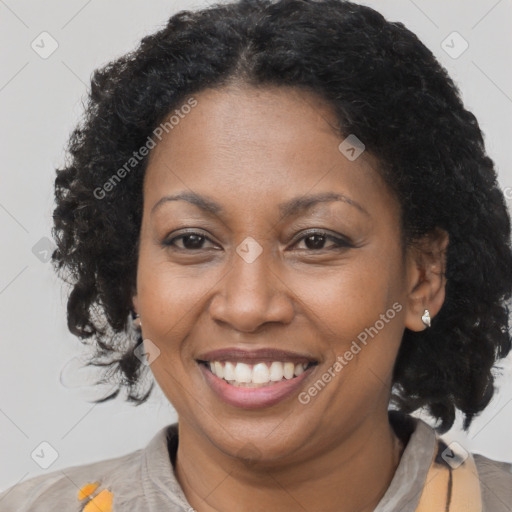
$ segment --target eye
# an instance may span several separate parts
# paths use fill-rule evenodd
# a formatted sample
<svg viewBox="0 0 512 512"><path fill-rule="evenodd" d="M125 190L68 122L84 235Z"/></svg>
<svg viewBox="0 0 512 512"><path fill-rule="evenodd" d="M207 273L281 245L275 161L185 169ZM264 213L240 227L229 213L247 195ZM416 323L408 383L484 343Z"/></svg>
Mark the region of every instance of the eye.
<svg viewBox="0 0 512 512"><path fill-rule="evenodd" d="M171 238L162 242L162 245L173 248L179 250L189 251L206 249L202 245L207 241L211 241L205 234L198 232L190 231ZM178 241L181 241L182 246L177 244Z"/></svg>
<svg viewBox="0 0 512 512"><path fill-rule="evenodd" d="M300 238L296 240L295 245L304 240L306 248L313 251L326 250L334 250L344 248L355 247L346 239L334 236L328 232L318 230L310 230ZM206 235L200 232L190 231L173 237L162 242L164 246L183 251L194 251L208 249L203 245L207 242L213 243ZM331 247L324 247L327 241L331 241Z"/></svg>
<svg viewBox="0 0 512 512"><path fill-rule="evenodd" d="M319 230L311 230L296 241L298 242L305 241L306 249L315 250L334 250L344 248L354 247L348 240L340 237L337 237L327 232ZM331 247L323 247L327 241L331 241L332 243Z"/></svg>

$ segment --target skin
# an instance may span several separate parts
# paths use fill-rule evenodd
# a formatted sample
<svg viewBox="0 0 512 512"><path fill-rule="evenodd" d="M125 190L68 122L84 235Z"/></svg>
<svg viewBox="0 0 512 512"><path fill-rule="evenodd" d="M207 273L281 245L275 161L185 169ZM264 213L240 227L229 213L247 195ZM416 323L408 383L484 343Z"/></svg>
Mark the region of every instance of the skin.
<svg viewBox="0 0 512 512"><path fill-rule="evenodd" d="M144 183L144 205L134 309L141 315L143 338L155 344L161 352L151 364L155 379L179 415L179 443L175 473L191 505L199 512L215 511L372 511L387 490L397 466L396 436L387 419L392 371L404 329L423 330L421 315L426 307L433 318L444 302L446 232L436 231L403 252L400 242L400 206L376 170L378 163L367 151L351 162L337 148L345 137L335 130L336 119L326 103L312 93L289 88L232 86L217 90L205 90L194 96L199 104L152 149ZM348 350L356 336L377 321L396 302L403 307L307 405L299 403L297 393L273 406L254 410L241 409L224 403L208 386L195 359L208 350L231 347L249 349L271 347L304 353L320 362L298 392L307 390ZM292 198L332 191L346 195L366 212L346 201L323 202L284 219L276 205ZM162 196L191 191L211 198L222 206L224 213L210 214L183 200L165 202L152 211ZM303 238L311 227L348 238L353 246L337 248L328 237L323 243ZM238 255L235 248L249 235L261 245L262 253L250 264ZM185 227L207 237L201 242L181 237L170 247L162 243L183 233Z"/></svg>

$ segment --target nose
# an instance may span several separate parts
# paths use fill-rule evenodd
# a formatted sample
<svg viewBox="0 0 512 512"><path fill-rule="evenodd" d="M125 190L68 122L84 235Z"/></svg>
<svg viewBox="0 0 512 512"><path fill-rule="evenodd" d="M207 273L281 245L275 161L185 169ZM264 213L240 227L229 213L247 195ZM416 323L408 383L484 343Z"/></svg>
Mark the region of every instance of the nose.
<svg viewBox="0 0 512 512"><path fill-rule="evenodd" d="M228 325L233 329L242 332L254 332L260 330L263 325L269 323L287 324L291 322L294 314L294 310L292 298L293 292L290 288L289 284L285 283L279 273L278 266L273 260L269 250L264 251L252 262L245 261L237 252L233 256L232 266L220 281L218 290L210 304L210 314L215 321Z"/></svg>

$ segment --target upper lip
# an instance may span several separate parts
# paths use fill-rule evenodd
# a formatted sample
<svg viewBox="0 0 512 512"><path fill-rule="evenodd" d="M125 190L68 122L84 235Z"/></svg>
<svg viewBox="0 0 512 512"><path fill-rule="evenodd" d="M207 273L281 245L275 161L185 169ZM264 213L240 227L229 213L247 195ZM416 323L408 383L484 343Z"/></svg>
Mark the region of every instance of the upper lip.
<svg viewBox="0 0 512 512"><path fill-rule="evenodd" d="M284 362L292 362L296 364L301 363L314 363L318 362L316 358L296 352L291 351L287 351L271 348L263 348L250 350L235 348L227 348L210 351L203 353L197 357L197 360L206 362L217 361L246 362L246 363L279 361Z"/></svg>

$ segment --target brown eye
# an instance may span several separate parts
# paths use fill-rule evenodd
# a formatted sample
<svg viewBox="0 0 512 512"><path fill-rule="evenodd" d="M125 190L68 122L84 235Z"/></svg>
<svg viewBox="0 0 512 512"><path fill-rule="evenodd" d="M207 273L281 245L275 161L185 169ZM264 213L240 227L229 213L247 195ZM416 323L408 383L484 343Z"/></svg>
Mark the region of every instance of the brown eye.
<svg viewBox="0 0 512 512"><path fill-rule="evenodd" d="M326 232L320 231L310 231L304 236L299 239L296 243L303 241L307 249L312 250L330 250L342 248L353 247L351 243L346 240L332 235ZM327 241L331 241L333 246L329 247L324 247Z"/></svg>
<svg viewBox="0 0 512 512"><path fill-rule="evenodd" d="M184 250L191 251L204 249L206 247L203 247L204 243L209 240L206 236L200 233L194 232L187 232L174 237L163 242L163 246L172 247L179 250ZM181 241L181 246L177 245L177 241Z"/></svg>

